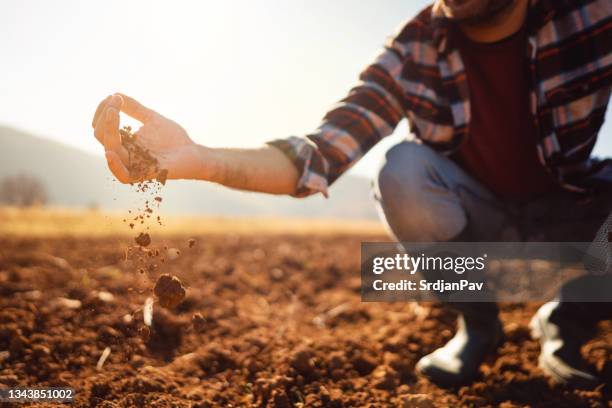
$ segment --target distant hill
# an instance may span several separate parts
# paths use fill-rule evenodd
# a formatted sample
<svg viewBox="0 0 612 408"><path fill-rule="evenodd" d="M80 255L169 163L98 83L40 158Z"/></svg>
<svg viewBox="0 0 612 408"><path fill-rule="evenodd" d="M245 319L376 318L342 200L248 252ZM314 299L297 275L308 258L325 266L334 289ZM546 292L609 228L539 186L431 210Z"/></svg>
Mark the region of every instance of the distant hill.
<svg viewBox="0 0 612 408"><path fill-rule="evenodd" d="M7 127L0 126L0 178L24 172L37 177L46 185L51 205L72 207L95 206L108 209L133 208L140 198L127 186L114 182L103 158L92 155L78 149ZM190 181L171 181L164 187L162 211L169 213L178 213L235 216L257 216L262 215L306 217L376 219L376 213L369 186L369 181L361 177L346 175L336 182L331 189L330 198L326 199L319 195L302 199L287 197L274 197L263 194L240 192L209 183Z"/></svg>

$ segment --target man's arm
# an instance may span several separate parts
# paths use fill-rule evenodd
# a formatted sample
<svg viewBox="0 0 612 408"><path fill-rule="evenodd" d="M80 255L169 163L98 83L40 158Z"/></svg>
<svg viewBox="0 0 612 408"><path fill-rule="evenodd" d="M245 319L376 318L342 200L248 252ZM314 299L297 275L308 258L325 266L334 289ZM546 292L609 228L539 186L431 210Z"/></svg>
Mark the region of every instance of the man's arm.
<svg viewBox="0 0 612 408"><path fill-rule="evenodd" d="M194 179L215 182L233 188L275 194L294 195L298 179L298 171L290 160L278 149L268 146L250 149L210 148L194 143L181 126L125 95L116 94L106 98L97 109L92 123L96 138L104 145L109 168L120 182L127 183L134 182L128 171L129 160L127 153L122 145L119 130L119 111L123 112L142 122L143 126L136 132L139 143L158 159L160 168L168 169L168 179Z"/></svg>
<svg viewBox="0 0 612 408"><path fill-rule="evenodd" d="M136 132L139 143L158 159L160 168L168 169L168 179L197 179L215 182L234 188L276 194L286 194L301 197L320 192L326 196L328 187L380 140L391 133L404 116L403 101L404 95L398 80L404 63L403 46L397 43L396 38L391 38L374 62L363 71L357 84L342 101L326 114L319 128L313 133L303 138L293 137L269 142L267 147L256 149L214 149L201 146L192 141L180 125L145 107L130 97L119 94L107 97L100 105L95 113L93 123L96 137L105 147L109 167L118 180L124 183L133 182L127 170L128 154L122 146L119 131L119 110L143 123L142 127Z"/></svg>
<svg viewBox="0 0 612 408"><path fill-rule="evenodd" d="M294 195L298 179L298 172L292 162L279 150L270 146L265 146L260 148L248 149L233 149L229 148L215 149L210 149L214 171L213 176L208 180L233 188L244 190L276 194ZM205 181L206 178L196 177Z"/></svg>

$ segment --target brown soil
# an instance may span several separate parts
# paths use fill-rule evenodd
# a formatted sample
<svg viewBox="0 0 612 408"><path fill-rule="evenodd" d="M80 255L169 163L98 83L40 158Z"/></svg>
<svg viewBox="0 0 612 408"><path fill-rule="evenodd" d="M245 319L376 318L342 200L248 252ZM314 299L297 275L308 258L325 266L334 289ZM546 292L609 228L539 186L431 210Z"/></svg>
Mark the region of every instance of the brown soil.
<svg viewBox="0 0 612 408"><path fill-rule="evenodd" d="M120 131L121 139L123 147L127 150L129 157L128 169L133 179L140 180L145 180L150 174L155 174L157 179L161 184L165 184L167 176L167 170L160 168L157 159L151 155L149 151L141 146L138 142L137 136L133 133L130 126L124 126Z"/></svg>
<svg viewBox="0 0 612 408"><path fill-rule="evenodd" d="M166 308L173 309L181 303L185 297L186 291L181 282L176 276L172 276L168 274L163 274L158 278L154 288L154 292L158 299L160 305Z"/></svg>
<svg viewBox="0 0 612 408"><path fill-rule="evenodd" d="M140 246L142 247L146 247L151 244L151 239L148 233L141 233L135 238L135 242Z"/></svg>
<svg viewBox="0 0 612 408"><path fill-rule="evenodd" d="M134 273L137 260L125 258L126 240L68 238L60 240L0 238L0 386L73 386L79 399L74 406L204 407L253 406L287 407L294 406L331 407L336 406L379 407L472 406L609 407L612 381L612 322L602 322L597 336L585 345L582 352L607 385L591 391L566 389L554 385L537 369L538 343L530 339L527 324L538 305L503 304L502 313L506 336L496 359L486 361L475 384L446 390L413 375L413 367L420 357L446 342L453 335L454 315L435 304L360 304L359 287L359 237L235 236L197 236L198 245L148 275ZM143 304L152 295L152 283L162 272L178 276L187 288L185 299L172 312L154 304L151 328L143 324ZM188 237L178 237L163 244L184 250ZM105 347L112 349L101 370L95 368Z"/></svg>

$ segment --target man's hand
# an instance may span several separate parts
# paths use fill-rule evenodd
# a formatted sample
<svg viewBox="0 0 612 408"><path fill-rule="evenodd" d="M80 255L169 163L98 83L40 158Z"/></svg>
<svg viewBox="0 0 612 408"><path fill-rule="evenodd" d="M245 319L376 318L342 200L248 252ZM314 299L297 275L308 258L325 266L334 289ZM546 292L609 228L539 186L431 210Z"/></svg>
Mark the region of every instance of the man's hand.
<svg viewBox="0 0 612 408"><path fill-rule="evenodd" d="M143 126L135 132L137 143L158 160L160 170L165 168L168 172L167 179L196 179L210 181L238 189L276 194L294 194L299 174L292 162L278 149L267 146L257 149L241 149L207 148L192 141L184 129L177 123L142 105L135 100L122 94L115 94L109 96L99 104L92 121L95 137L103 144L109 168L118 180L123 183L138 182L130 174L128 169L129 161L128 153L122 143L119 128L121 111L141 122ZM146 178L153 179L157 174L149 174Z"/></svg>
<svg viewBox="0 0 612 408"><path fill-rule="evenodd" d="M210 179L211 169L204 166L207 149L194 143L183 128L175 122L144 106L132 98L121 94L114 94L103 100L99 105L95 113L92 124L96 138L104 145L106 158L110 169L117 179L123 183L129 183L137 181L131 177L128 169L129 161L127 151L122 144L119 129L120 110L143 124L135 133L139 145L147 150L159 163L159 168L168 170L168 179L199 178ZM156 174L149 174L146 178L154 178Z"/></svg>

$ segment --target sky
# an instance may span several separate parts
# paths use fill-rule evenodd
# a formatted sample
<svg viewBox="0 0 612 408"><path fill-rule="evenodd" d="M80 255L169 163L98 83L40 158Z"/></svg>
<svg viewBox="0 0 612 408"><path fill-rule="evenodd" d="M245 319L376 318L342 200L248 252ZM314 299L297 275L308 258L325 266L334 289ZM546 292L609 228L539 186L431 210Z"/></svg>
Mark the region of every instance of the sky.
<svg viewBox="0 0 612 408"><path fill-rule="evenodd" d="M80 1L6 0L0 4L1 37L0 124L13 126L102 156L102 148L94 138L90 123L98 102L112 92L124 92L182 125L196 142L210 146L251 147L272 139L305 134L315 129L324 113L351 88L360 72L374 57L388 35L428 3L424 0L393 0L360 2L352 0L296 0L172 1L131 0ZM404 122L390 138L378 146L350 171L371 176L385 150L409 132ZM612 156L612 125L606 123L595 153Z"/></svg>

